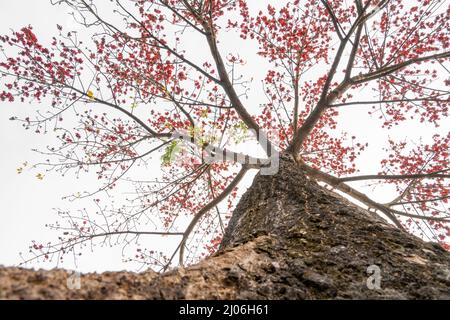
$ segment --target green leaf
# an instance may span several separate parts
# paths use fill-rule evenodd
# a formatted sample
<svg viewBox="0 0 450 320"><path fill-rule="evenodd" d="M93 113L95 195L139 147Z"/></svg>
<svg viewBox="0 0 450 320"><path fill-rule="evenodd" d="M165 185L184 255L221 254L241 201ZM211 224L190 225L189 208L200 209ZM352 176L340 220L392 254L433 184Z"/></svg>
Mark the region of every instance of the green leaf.
<svg viewBox="0 0 450 320"><path fill-rule="evenodd" d="M162 164L166 166L171 164L174 159L179 152L180 152L181 148L179 145L179 141L177 140L173 141L166 147L164 154L161 156Z"/></svg>

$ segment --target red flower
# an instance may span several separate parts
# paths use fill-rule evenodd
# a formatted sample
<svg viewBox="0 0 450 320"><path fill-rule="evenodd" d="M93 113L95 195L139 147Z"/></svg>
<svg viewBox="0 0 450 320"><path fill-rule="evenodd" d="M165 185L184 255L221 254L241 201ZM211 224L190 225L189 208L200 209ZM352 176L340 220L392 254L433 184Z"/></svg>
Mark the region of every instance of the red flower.
<svg viewBox="0 0 450 320"><path fill-rule="evenodd" d="M29 44L36 44L37 42L37 38L35 34L31 31L31 28L27 27L25 27L20 30L24 33L25 37Z"/></svg>

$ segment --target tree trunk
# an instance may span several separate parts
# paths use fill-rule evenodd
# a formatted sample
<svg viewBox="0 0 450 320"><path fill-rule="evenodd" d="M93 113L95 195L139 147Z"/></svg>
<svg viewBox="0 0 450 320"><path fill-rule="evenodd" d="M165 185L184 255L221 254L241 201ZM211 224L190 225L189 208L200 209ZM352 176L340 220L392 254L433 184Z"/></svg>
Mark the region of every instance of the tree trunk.
<svg viewBox="0 0 450 320"><path fill-rule="evenodd" d="M271 176L257 175L253 184L242 197L230 221L219 252L196 265L186 268L180 268L161 275L149 272L138 274L124 272L120 273L89 274L81 276L81 289L69 291L66 286L67 271L36 272L19 269L0 269L0 298L88 298L201 299L350 299L379 298L410 299L450 299L450 254L437 244L425 242L390 225L376 215L354 205L342 197L320 186L300 171L294 162L282 157L278 174ZM55 288L55 282L61 284Z"/></svg>

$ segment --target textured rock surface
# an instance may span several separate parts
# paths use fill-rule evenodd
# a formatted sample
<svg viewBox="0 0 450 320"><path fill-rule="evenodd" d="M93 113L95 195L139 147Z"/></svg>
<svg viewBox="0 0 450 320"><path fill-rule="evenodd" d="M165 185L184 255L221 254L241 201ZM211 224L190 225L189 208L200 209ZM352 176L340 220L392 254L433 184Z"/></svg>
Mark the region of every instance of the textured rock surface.
<svg viewBox="0 0 450 320"><path fill-rule="evenodd" d="M219 252L194 266L177 269L161 275L151 272L137 274L126 272L114 272L82 275L80 290L70 290L67 286L68 272L63 270L45 271L35 271L13 268L0 268L0 299L216 299L424 299L450 299L450 254L436 244L428 243L393 227L374 215L351 204L346 200L309 180L289 162L282 162L279 174L275 176L257 176L253 185L242 198L233 216ZM380 267L381 288L372 290L367 287L367 269L371 264Z"/></svg>

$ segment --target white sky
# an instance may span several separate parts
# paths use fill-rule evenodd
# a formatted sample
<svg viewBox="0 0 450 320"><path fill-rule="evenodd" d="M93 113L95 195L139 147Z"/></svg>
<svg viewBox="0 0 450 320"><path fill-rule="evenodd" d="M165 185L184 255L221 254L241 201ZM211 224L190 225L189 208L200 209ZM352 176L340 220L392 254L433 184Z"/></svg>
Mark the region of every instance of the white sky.
<svg viewBox="0 0 450 320"><path fill-rule="evenodd" d="M64 178L57 174L46 175L42 182L35 177L41 170L25 170L21 175L17 174L16 169L26 161L33 163L37 161L37 155L31 151L32 148L43 149L54 142L52 135L39 135L25 131L18 123L7 120L13 116L24 117L31 114L39 106L34 104L8 103L0 103L0 265L15 265L21 262L19 252L26 253L31 240L47 241L56 240L57 233L50 232L44 225L55 222L57 217L53 208L60 208L76 210L84 204L64 202L61 198L69 194L87 189L94 189L99 185L95 176L86 176L79 180ZM68 28L74 25L65 8L52 6L48 0L0 0L0 34L8 33L10 28L17 29L30 24L40 40L48 40L55 32L57 23ZM386 144L387 134L374 119L370 119L367 114L368 108L353 108L350 118L346 116L340 125L347 129L352 128L351 132L362 134L371 143L371 147L360 160L361 173L375 173L381 156L381 149ZM121 247L115 249L105 248L98 248L92 253L87 252L80 258L76 266L69 260L62 266L81 271L95 271L132 269L136 266L122 263ZM414 141L422 136L426 138L431 137L431 129L426 123L419 127L415 123L398 128L388 133L393 136L407 136ZM388 188L371 195L382 201L390 201L393 195ZM265 70L258 65L257 59L250 59L248 67L252 74L259 75ZM176 242L164 239L154 243L169 252ZM27 266L51 268L56 265L52 263L34 263ZM240 53L251 52L248 48L240 47ZM247 185L252 181L250 176L245 183ZM199 51L203 47L194 45Z"/></svg>
<svg viewBox="0 0 450 320"><path fill-rule="evenodd" d="M31 240L45 241L56 240L56 234L45 228L45 224L52 223L57 219L53 208L59 207L66 208L68 202L60 200L63 196L75 192L80 185L94 185L94 179L79 181L65 179L58 175L46 175L43 181L39 180L35 177L39 170L29 171L25 170L20 176L15 170L25 161L33 163L36 158L36 154L30 150L34 148L41 149L54 142L52 135L38 135L26 131L17 123L7 120L13 115L24 116L33 112L38 106L18 103L0 103L0 180L0 264L7 265L16 265L22 261L19 256L19 252L27 253ZM69 21L65 8L61 6L51 6L48 0L20 0L14 1L0 0L0 33L5 34L11 29L18 29L29 24L35 27L41 39L55 35L56 23L67 25ZM92 270L121 269L121 253L111 254L98 249L95 253L95 258L86 256L79 259L79 270L85 271ZM54 267L55 263L47 264L33 264L28 267L43 267L50 268ZM76 268L74 264L68 263L67 267L72 269Z"/></svg>

